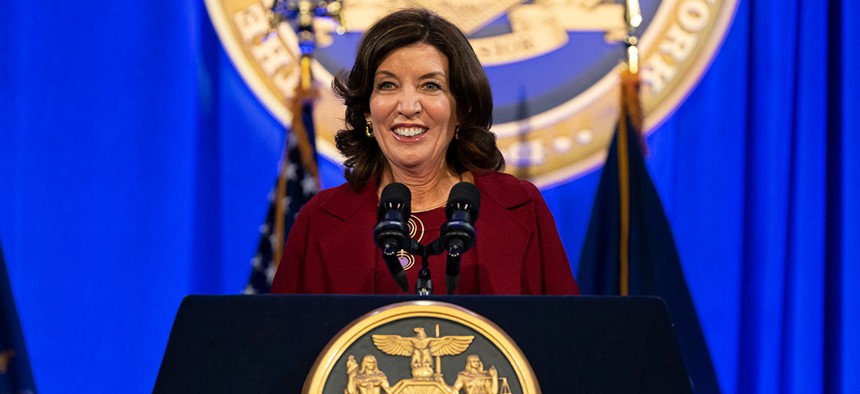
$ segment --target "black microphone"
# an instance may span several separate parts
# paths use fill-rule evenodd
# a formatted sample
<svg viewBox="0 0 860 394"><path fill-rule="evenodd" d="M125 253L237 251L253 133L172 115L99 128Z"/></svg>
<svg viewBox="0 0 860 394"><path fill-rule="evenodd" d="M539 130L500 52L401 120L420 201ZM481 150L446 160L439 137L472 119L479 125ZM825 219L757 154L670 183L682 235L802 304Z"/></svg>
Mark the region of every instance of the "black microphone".
<svg viewBox="0 0 860 394"><path fill-rule="evenodd" d="M382 249L385 262L396 282L404 292L408 291L408 282L397 255L398 250L410 250L412 241L409 235L407 219L411 213L411 194L408 188L400 183L391 183L383 189L378 210L378 222L374 229L374 240L377 246Z"/></svg>
<svg viewBox="0 0 860 394"><path fill-rule="evenodd" d="M446 286L449 294L453 294L459 279L461 255L474 245L476 233L473 223L477 220L480 207L480 191L473 183L461 182L452 187L446 209L447 220L440 229L440 243L442 248L447 251L446 276Z"/></svg>

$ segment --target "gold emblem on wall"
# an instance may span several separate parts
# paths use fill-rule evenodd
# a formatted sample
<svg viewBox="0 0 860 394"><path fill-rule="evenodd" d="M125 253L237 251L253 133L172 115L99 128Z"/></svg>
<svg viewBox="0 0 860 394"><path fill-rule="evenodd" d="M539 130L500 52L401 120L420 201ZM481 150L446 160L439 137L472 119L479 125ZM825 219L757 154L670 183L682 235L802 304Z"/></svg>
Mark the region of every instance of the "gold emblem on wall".
<svg viewBox="0 0 860 394"><path fill-rule="evenodd" d="M531 179L540 186L565 180L602 163L617 119L619 88L617 63L604 61L578 68L567 65L591 61L592 50L580 49L578 38L600 36L602 49L618 47L625 32L622 2L595 0L483 0L442 1L425 0L343 0L343 18L351 34L359 34L381 16L406 7L427 7L449 19L471 36L470 41L489 73L494 90L521 83L524 96L519 104L497 103L494 130L508 164L508 171ZM645 116L644 131L649 132L675 110L699 80L718 49L734 15L737 0L641 0L643 9L652 9L640 39L642 91L641 97ZM290 124L290 100L298 80L298 48L295 34L285 22L279 26L275 37L270 36L267 12L274 0L206 0L207 8L222 42L245 81L270 112L284 124ZM341 160L334 146L334 133L343 126L343 106L326 88L317 103L314 114L319 152L337 162ZM556 80L565 87L543 95L529 96L537 83L520 78L493 79L494 69L534 64L533 69L517 75ZM341 38L332 34L336 28L331 20L320 19L314 24L322 51ZM327 67L315 61L312 71L322 86L330 86L332 75L348 67L344 65ZM574 54L548 69L540 61L563 52ZM485 30L488 25L502 20L505 28ZM518 100L516 91L506 92L508 100ZM583 75L570 75L569 69L582 69Z"/></svg>
<svg viewBox="0 0 860 394"><path fill-rule="evenodd" d="M540 388L528 362L514 342L492 322L461 307L441 302L412 301L379 308L358 319L335 336L318 358L305 383L303 393L367 394L372 393L405 394L487 394L540 393Z"/></svg>

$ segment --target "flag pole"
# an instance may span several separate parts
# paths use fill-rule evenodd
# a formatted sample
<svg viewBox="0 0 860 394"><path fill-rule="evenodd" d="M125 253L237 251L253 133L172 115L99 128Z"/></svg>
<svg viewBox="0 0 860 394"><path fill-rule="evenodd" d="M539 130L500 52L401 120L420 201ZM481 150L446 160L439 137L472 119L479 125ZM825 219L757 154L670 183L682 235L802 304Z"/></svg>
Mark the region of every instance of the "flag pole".
<svg viewBox="0 0 860 394"><path fill-rule="evenodd" d="M313 19L315 15L314 5L311 0L300 0L293 11L296 19L296 32L299 44L300 54L299 62L300 76L300 82L294 98L291 103L292 122L285 139L276 192L275 229L275 241L272 245L273 264L276 269L279 264L283 253L285 241L284 216L288 205L285 200L289 167L288 154L291 134L297 144L301 163L303 167L312 177L315 183L315 188L319 190L319 175L313 145L304 122L313 119L313 111L312 102L317 95L312 86L313 78L311 70L312 58L316 42L313 26Z"/></svg>
<svg viewBox="0 0 860 394"><path fill-rule="evenodd" d="M281 159L281 166L278 171L278 186L275 193L275 240L272 244L272 264L277 268L281 261L284 251L285 236L284 231L284 215L287 209L287 202L285 198L287 193L287 181L289 168L290 134L296 139L302 162L306 170L312 174L319 186L319 182L315 160L305 160L310 150L307 132L304 126L304 96L310 91L313 78L310 65L313 46L310 51L306 51L308 34L313 38L313 16L310 10L310 1L300 1L298 8L298 22L296 31L299 41L299 48L301 55L299 59L299 86L293 99L290 112L293 116L293 121L286 133L284 140L283 155ZM309 167L308 161L313 162Z"/></svg>
<svg viewBox="0 0 860 394"><path fill-rule="evenodd" d="M302 164L306 171L310 172L318 184L318 176L316 172L316 164L314 160L307 160L306 156L311 153L306 129L304 125L304 96L310 91L312 79L310 67L311 53L306 53L300 44L301 54L299 62L300 68L300 83L292 102L291 107L292 121L284 139L283 154L280 167L276 194L275 229L275 241L272 245L273 266L277 268L281 259L285 242L284 216L288 205L285 200L289 161L287 155L289 154L290 134L297 140ZM302 0L299 11L299 22L297 31L301 43L302 38L302 30L307 29L310 23L307 19L312 19L307 2Z"/></svg>
<svg viewBox="0 0 860 394"><path fill-rule="evenodd" d="M618 158L620 219L619 228L619 294L623 296L629 295L630 269L630 167L628 152L630 145L628 137L628 128L631 124L641 131L641 109L638 98L638 88L639 82L638 75L639 65L638 38L635 33L642 21L641 9L637 0L625 0L625 19L627 26L627 33L624 40L626 46L627 66L621 75L621 94L617 140Z"/></svg>
<svg viewBox="0 0 860 394"><path fill-rule="evenodd" d="M243 292L247 294L261 294L270 292L272 282L284 252L285 241L300 209L319 190L320 182L314 143L313 103L318 96L318 91L314 85L311 71L313 56L318 36L314 32L315 17L332 17L338 24L338 33L345 32L341 0L274 0L271 7L267 12L269 31L264 39L276 39L283 21L288 23L288 28L295 31L299 49L297 63L300 75L293 97L286 100L292 119L289 126L285 128L282 152L274 185L269 195L269 205L264 226L262 226L256 254L252 262L253 268L247 285Z"/></svg>
<svg viewBox="0 0 860 394"><path fill-rule="evenodd" d="M678 341L690 379L697 392L720 392L707 344L683 273L683 269L668 219L656 188L649 174L645 160L647 148L642 132L644 128L643 106L640 100L640 71L646 68L640 63L636 28L643 19L637 15L638 6L635 1L628 0L625 15L628 31L625 41L627 52L627 64L620 68L620 101L619 120L599 182L586 238L581 252L577 278L584 294L607 295L634 295L657 296L664 300L673 319Z"/></svg>

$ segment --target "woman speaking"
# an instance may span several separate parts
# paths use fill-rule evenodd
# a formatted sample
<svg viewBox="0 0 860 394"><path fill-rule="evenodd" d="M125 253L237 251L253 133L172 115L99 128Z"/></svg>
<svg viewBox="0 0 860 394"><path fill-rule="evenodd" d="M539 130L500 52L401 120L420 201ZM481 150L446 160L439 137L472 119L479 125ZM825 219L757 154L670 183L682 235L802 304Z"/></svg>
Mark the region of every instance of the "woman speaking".
<svg viewBox="0 0 860 394"><path fill-rule="evenodd" d="M461 255L456 294L575 294L579 292L551 214L536 186L503 172L504 159L489 128L492 122L492 98L489 82L468 40L456 26L426 9L407 9L387 16L375 23L362 38L352 70L333 81L334 92L346 103L345 126L336 136L337 148L344 157L346 184L322 191L302 208L291 231L272 286L274 293L402 294L374 238L379 202L385 188L395 182L406 186L409 192L408 235L421 246L438 239L447 219L445 206L455 185L465 182L475 185L480 193L480 220L474 220L474 245ZM409 284L418 282L421 257L405 248L395 256ZM428 258L431 283L441 284L446 270L446 252Z"/></svg>

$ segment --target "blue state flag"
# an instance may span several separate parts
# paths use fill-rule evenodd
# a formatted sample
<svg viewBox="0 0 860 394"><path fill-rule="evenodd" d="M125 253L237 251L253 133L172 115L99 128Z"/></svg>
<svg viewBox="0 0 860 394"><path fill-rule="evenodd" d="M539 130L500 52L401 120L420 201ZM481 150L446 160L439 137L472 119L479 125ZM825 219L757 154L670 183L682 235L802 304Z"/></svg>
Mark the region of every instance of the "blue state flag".
<svg viewBox="0 0 860 394"><path fill-rule="evenodd" d="M2 246L0 246L0 305L2 309L0 313L0 394L24 394L37 393L22 332L10 284L3 253Z"/></svg>
<svg viewBox="0 0 860 394"><path fill-rule="evenodd" d="M577 278L582 294L603 295L641 295L658 296L666 302L675 325L675 333L695 393L719 393L719 388L707 345L684 276L679 256L663 206L646 167L641 134L641 107L638 102L639 81L637 76L626 73L623 77L621 114L599 182L584 245L581 254Z"/></svg>

